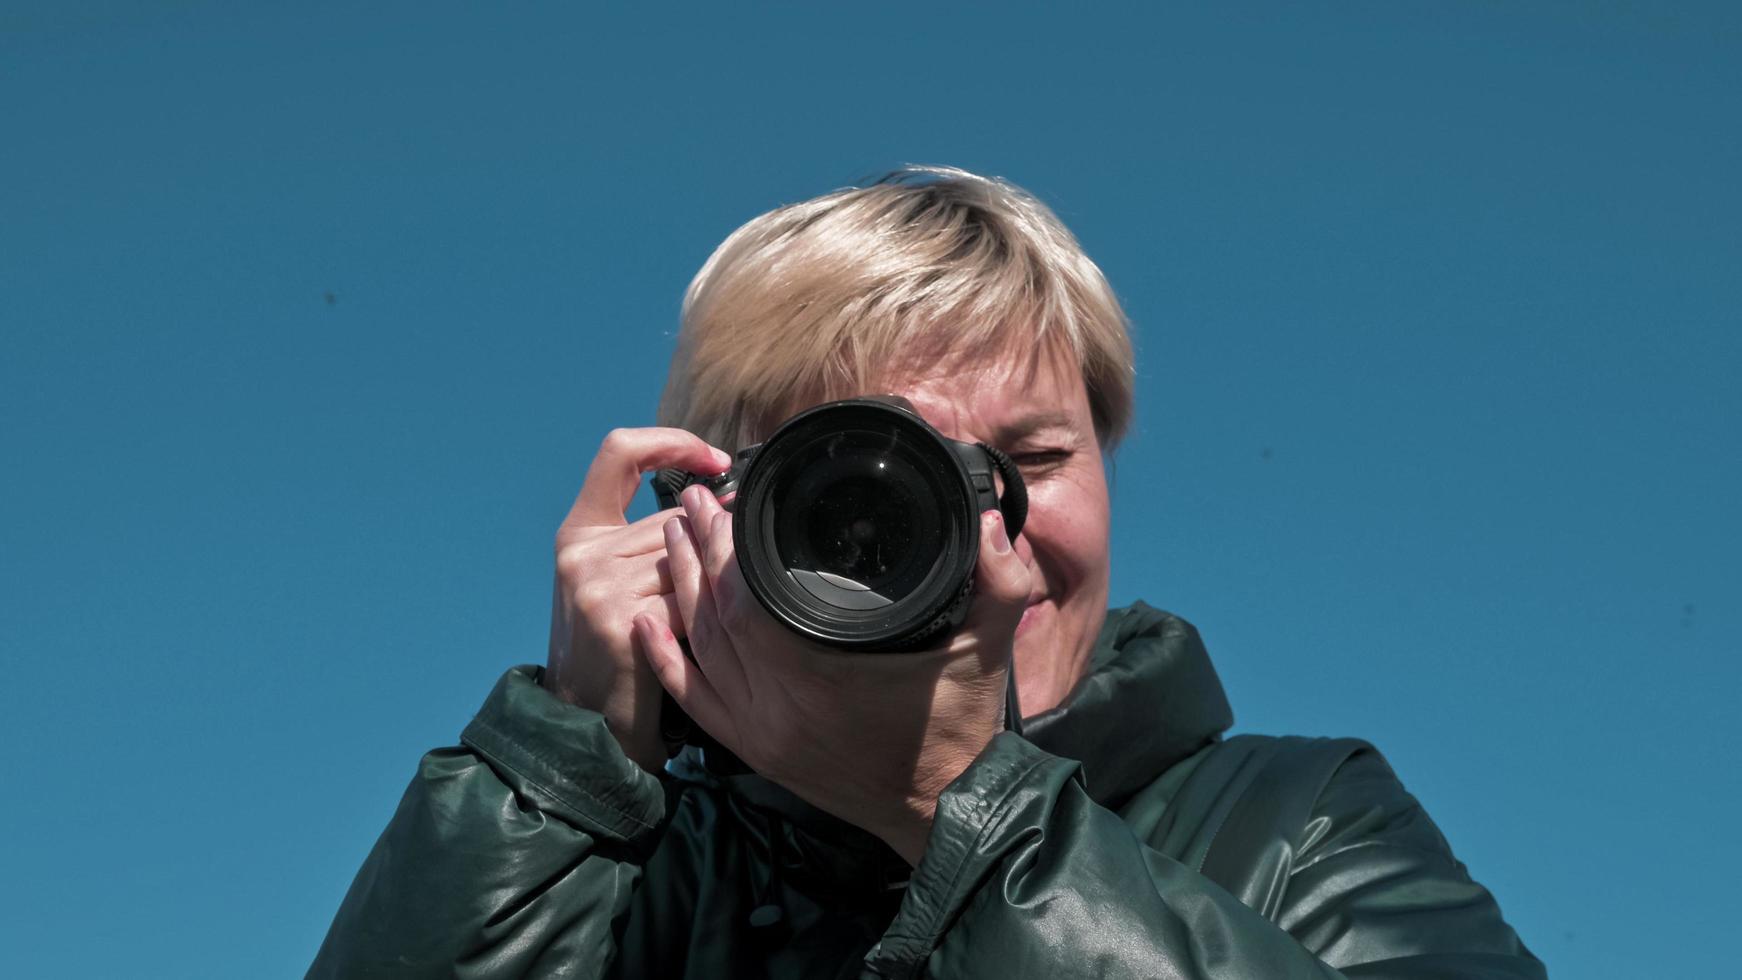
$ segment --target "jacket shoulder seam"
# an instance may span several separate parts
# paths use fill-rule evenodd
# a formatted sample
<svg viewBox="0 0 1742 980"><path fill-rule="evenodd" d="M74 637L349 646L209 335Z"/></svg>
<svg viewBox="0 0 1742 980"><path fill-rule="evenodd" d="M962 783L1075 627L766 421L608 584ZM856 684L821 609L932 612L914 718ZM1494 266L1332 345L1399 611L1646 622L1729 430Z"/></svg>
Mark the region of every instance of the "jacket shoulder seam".
<svg viewBox="0 0 1742 980"><path fill-rule="evenodd" d="M1232 745L1243 739L1257 743L1240 763L1235 773L1236 777L1250 766L1255 766L1260 773L1290 755L1303 756L1316 760L1323 758L1325 771L1313 792L1315 801L1321 796L1330 780L1349 758L1362 751L1375 751L1371 744L1359 739L1316 736L1281 736L1244 733L1232 737L1221 744ZM1198 858L1193 870L1204 874L1212 855L1216 854L1216 845L1230 818L1247 804L1238 803L1218 821Z"/></svg>
<svg viewBox="0 0 1742 980"><path fill-rule="evenodd" d="M1363 840L1350 843L1330 851L1322 852L1303 862L1296 863L1289 868L1288 876L1292 877L1311 868L1324 860L1345 854L1355 850L1379 847L1401 852L1405 852L1434 859L1456 869L1462 869L1462 863L1445 851L1390 841L1376 840ZM1413 811L1422 809L1418 805L1410 809Z"/></svg>
<svg viewBox="0 0 1742 980"><path fill-rule="evenodd" d="M569 799L566 794L548 785L546 781L504 754L491 752L462 735L462 741L513 771L530 785L559 802L583 818L587 817L586 812ZM593 793L578 783L570 783L570 788L588 801L640 830L653 830L656 825L622 809L609 801ZM474 718L471 725L480 728L514 748L534 761L548 765L548 761L523 746L490 723L480 718Z"/></svg>
<svg viewBox="0 0 1742 980"><path fill-rule="evenodd" d="M1205 844L1193 870L1201 874L1210 855L1214 852L1216 843L1226 825L1228 813L1224 813L1211 832L1209 840ZM1240 762L1236 775L1254 761L1250 755ZM1267 746L1274 746L1275 742L1274 738L1267 737ZM1267 760L1259 765L1268 764Z"/></svg>

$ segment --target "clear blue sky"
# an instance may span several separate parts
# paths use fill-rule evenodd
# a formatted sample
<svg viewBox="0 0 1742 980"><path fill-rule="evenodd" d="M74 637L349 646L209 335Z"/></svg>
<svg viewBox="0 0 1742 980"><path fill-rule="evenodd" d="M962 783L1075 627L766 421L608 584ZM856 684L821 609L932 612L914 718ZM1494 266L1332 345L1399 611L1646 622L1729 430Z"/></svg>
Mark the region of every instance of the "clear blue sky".
<svg viewBox="0 0 1742 980"><path fill-rule="evenodd" d="M1138 423L1116 466L1114 597L1173 609L1203 630L1245 731L1365 736L1378 744L1557 977L1717 976L1732 971L1742 791L1737 760L1742 520L1742 17L1719 3L1226 5L865 7L848 14L784 5L646 5L635 15L514 4L10 3L0 6L0 728L4 735L0 921L10 976L299 976L424 749L451 743L504 667L544 657L552 534L602 433L651 420L684 285L718 240L753 214L907 162L948 163L1017 180L1054 205L1110 276L1135 322L1141 357Z"/></svg>

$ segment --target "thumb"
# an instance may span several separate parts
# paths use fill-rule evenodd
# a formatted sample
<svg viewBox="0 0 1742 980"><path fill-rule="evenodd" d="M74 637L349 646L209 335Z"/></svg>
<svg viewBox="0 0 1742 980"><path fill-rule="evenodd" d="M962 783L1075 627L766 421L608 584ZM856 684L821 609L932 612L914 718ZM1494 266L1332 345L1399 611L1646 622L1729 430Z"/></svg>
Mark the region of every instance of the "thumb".
<svg viewBox="0 0 1742 980"><path fill-rule="evenodd" d="M961 630L1012 636L1024 610L1031 588L1031 570L1014 548L1001 514L996 510L988 510L981 515L979 555L975 572L974 595Z"/></svg>

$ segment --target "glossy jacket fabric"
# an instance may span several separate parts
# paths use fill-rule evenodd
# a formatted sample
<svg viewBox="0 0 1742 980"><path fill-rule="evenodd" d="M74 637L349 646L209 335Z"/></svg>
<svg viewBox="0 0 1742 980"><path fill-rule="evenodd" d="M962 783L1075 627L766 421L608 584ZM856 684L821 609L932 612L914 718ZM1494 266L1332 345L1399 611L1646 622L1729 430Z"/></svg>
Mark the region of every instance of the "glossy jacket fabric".
<svg viewBox="0 0 1742 980"><path fill-rule="evenodd" d="M1028 721L1023 735L1001 734L941 797L925 855L913 870L876 838L813 808L760 776L715 776L695 753L680 756L660 779L627 760L597 714L562 703L538 687L536 668L509 671L454 747L427 754L392 821L362 867L309 974L315 977L1027 977L1311 978L1540 978L1546 975L1374 748L1359 740L1222 736L1233 717L1197 633L1184 621L1141 604L1109 613L1089 674L1061 707Z"/></svg>

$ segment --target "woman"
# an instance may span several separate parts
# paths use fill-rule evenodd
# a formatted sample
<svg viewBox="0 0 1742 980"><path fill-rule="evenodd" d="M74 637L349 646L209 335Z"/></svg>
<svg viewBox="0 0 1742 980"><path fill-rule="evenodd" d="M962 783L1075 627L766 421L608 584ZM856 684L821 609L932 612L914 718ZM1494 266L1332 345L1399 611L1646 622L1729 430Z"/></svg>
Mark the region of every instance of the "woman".
<svg viewBox="0 0 1742 980"><path fill-rule="evenodd" d="M312 975L817 976L1541 977L1543 972L1374 749L1360 741L1220 736L1233 719L1207 656L1189 624L1143 605L1107 612L1109 509L1103 462L1130 419L1133 371L1125 318L1099 271L1048 209L1013 186L949 169L917 169L762 215L728 238L693 281L657 428L616 430L605 440L557 537L556 597L548 666L509 671L462 736L462 747L431 753L345 900ZM711 474L800 408L864 392L902 394L946 437L1000 447L1020 464L1031 500L1027 522L1013 542L993 510L983 515L975 594L964 625L933 651L867 656L818 648L773 621L744 589L721 506L698 487L684 492L682 507L630 524L623 513L644 472L671 466ZM728 775L691 749L668 762L657 722L664 692L755 773ZM1024 734L1003 732L1008 670L1014 668Z"/></svg>

